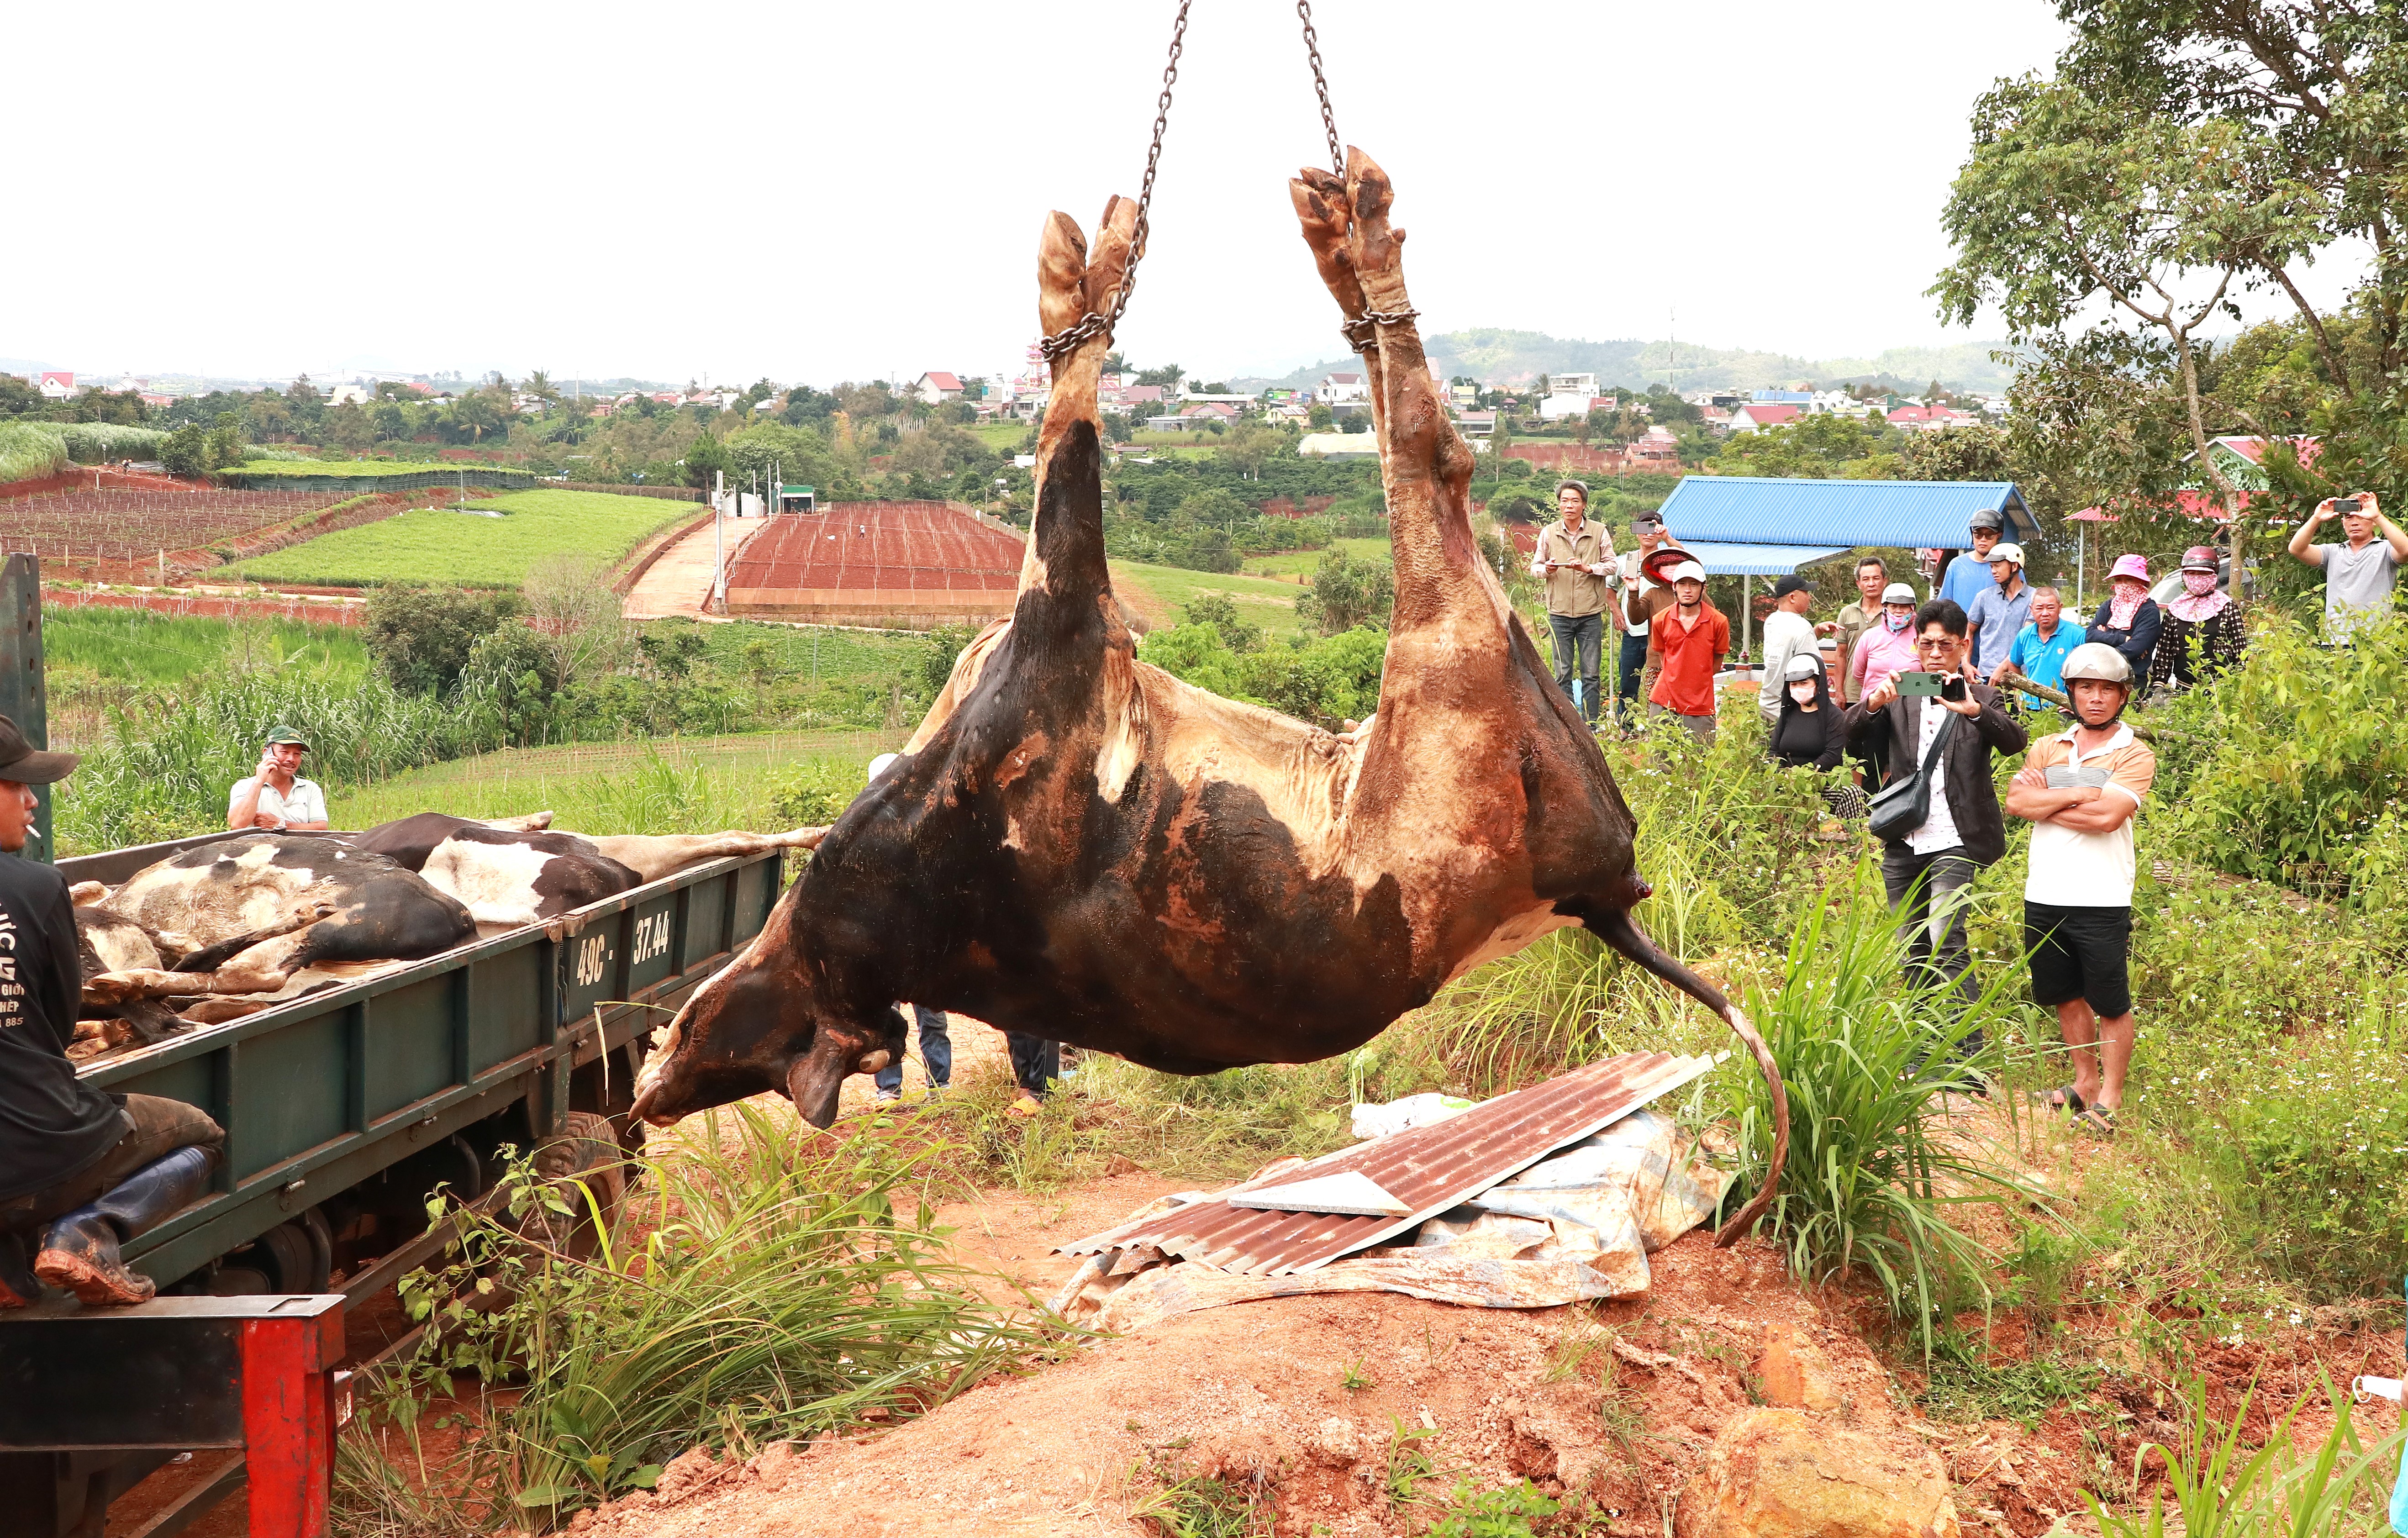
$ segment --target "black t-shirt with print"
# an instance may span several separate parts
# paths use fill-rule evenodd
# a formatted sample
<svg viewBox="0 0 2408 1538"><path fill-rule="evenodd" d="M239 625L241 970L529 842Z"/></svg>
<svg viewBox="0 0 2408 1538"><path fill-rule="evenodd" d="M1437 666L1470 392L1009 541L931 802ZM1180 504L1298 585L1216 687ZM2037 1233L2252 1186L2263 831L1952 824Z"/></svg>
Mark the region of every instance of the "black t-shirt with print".
<svg viewBox="0 0 2408 1538"><path fill-rule="evenodd" d="M0 1200L39 1190L82 1171L108 1153L126 1130L122 1114L109 1097L79 1081L64 1051L75 1030L81 983L78 936L65 880L54 867L0 853Z"/></svg>

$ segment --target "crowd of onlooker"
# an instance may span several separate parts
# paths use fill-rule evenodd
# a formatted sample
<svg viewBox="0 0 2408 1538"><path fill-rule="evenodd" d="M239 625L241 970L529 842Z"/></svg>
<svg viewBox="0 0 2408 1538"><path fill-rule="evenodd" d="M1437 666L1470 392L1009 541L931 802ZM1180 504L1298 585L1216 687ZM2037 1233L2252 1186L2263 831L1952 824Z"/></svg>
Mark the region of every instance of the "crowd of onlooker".
<svg viewBox="0 0 2408 1538"><path fill-rule="evenodd" d="M2155 752L2123 717L2134 699L2165 699L2241 663L2247 640L2228 560L2205 543L2185 551L2176 571L2156 580L2143 554L2120 554L2108 572L2109 592L2086 622L2066 616L2061 590L2027 580L2027 554L1994 510L1971 515L1968 551L1952 558L1928 599L1872 554L1855 567L1856 599L1818 623L1813 583L1795 573L1779 579L1763 627L1756 700L1774 759L1828 774L1824 796L1842 819L1864 821L1883 846L1882 879L1901 925L1909 969L1973 1006L1979 999L1965 929L1965 903L1981 871L2005 855L2007 816L2033 824L2025 889L2025 938L2034 1002L2057 1013L2072 1077L2043 1099L2094 1135L2113 1135L2136 1032L2127 966L2137 862L2132 823L2155 778ZM1707 572L1650 511L1632 520L1638 551L1623 555L1587 513L1587 487L1570 480L1556 486L1557 521L1541 531L1530 572L1544 582L1557 680L1595 726L1605 712L1599 669L1605 615L1621 637L1613 713L1625 727L1637 726L1639 705L1712 743L1731 626L1706 596ZM2348 645L2354 629L2389 610L2408 539L2370 494L2324 501L2289 539L2288 553L2326 573L2326 644ZM1991 754L2026 755L2001 805L1990 768ZM1960 1056L1981 1051L1977 1028L1954 1043ZM2344 539L2316 543L2317 531L2337 517Z"/></svg>

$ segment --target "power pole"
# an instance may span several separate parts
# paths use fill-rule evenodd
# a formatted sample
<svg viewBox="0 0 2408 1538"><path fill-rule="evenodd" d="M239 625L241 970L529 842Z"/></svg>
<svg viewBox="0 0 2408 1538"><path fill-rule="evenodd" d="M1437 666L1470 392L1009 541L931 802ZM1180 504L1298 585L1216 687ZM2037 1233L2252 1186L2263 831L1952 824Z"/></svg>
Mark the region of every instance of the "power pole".
<svg viewBox="0 0 2408 1538"><path fill-rule="evenodd" d="M725 489L724 471L714 471L716 486L713 497L714 516L714 578L707 609L716 613L724 605L724 523Z"/></svg>

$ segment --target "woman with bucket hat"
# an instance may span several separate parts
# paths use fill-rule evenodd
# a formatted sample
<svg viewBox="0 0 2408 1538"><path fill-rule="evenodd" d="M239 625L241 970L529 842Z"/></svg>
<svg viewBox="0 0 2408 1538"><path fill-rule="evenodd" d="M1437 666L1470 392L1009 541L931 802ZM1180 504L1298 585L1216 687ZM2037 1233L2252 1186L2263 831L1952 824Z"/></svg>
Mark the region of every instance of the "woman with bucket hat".
<svg viewBox="0 0 2408 1538"><path fill-rule="evenodd" d="M2246 644L2242 614L2217 582L2217 555L2213 547L2202 545L2186 550L2180 567L2185 591L2165 604L2161 630L2147 675L2147 693L2177 693L2240 662Z"/></svg>
<svg viewBox="0 0 2408 1538"><path fill-rule="evenodd" d="M2160 607L2148 596L2151 581L2145 557L2128 553L2117 558L2110 572L2111 595L2098 609L2088 628L2088 641L2113 646L2123 655L2134 678L2145 677L2163 625Z"/></svg>

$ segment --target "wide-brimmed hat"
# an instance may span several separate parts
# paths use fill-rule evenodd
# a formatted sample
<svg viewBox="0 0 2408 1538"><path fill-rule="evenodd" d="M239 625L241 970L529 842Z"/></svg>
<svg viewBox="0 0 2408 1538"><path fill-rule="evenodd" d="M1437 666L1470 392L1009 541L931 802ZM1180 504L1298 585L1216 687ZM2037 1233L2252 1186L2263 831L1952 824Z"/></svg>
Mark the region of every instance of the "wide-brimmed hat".
<svg viewBox="0 0 2408 1538"><path fill-rule="evenodd" d="M1885 587L1882 596L1882 603L1885 607L1894 604L1916 605L1919 601L1914 588L1904 582L1893 582Z"/></svg>
<svg viewBox="0 0 2408 1538"><path fill-rule="evenodd" d="M79 765L79 755L49 752L35 749L12 718L0 714L0 779L24 784L51 784L65 779Z"/></svg>
<svg viewBox="0 0 2408 1538"><path fill-rule="evenodd" d="M2127 553L2117 558L2110 571L2110 579L2129 578L2145 583L2151 580L2145 556L2138 553Z"/></svg>
<svg viewBox="0 0 2408 1538"><path fill-rule="evenodd" d="M2202 545L2190 548L2184 553L2180 568L2186 572L2192 571L2215 572L2218 568L2218 559L2215 550L2210 546Z"/></svg>
<svg viewBox="0 0 2408 1538"><path fill-rule="evenodd" d="M1659 583L1668 584L1672 579L1667 574L1670 569L1682 564L1694 562L1691 554L1676 546L1666 545L1646 555L1642 562L1642 569L1648 578Z"/></svg>

